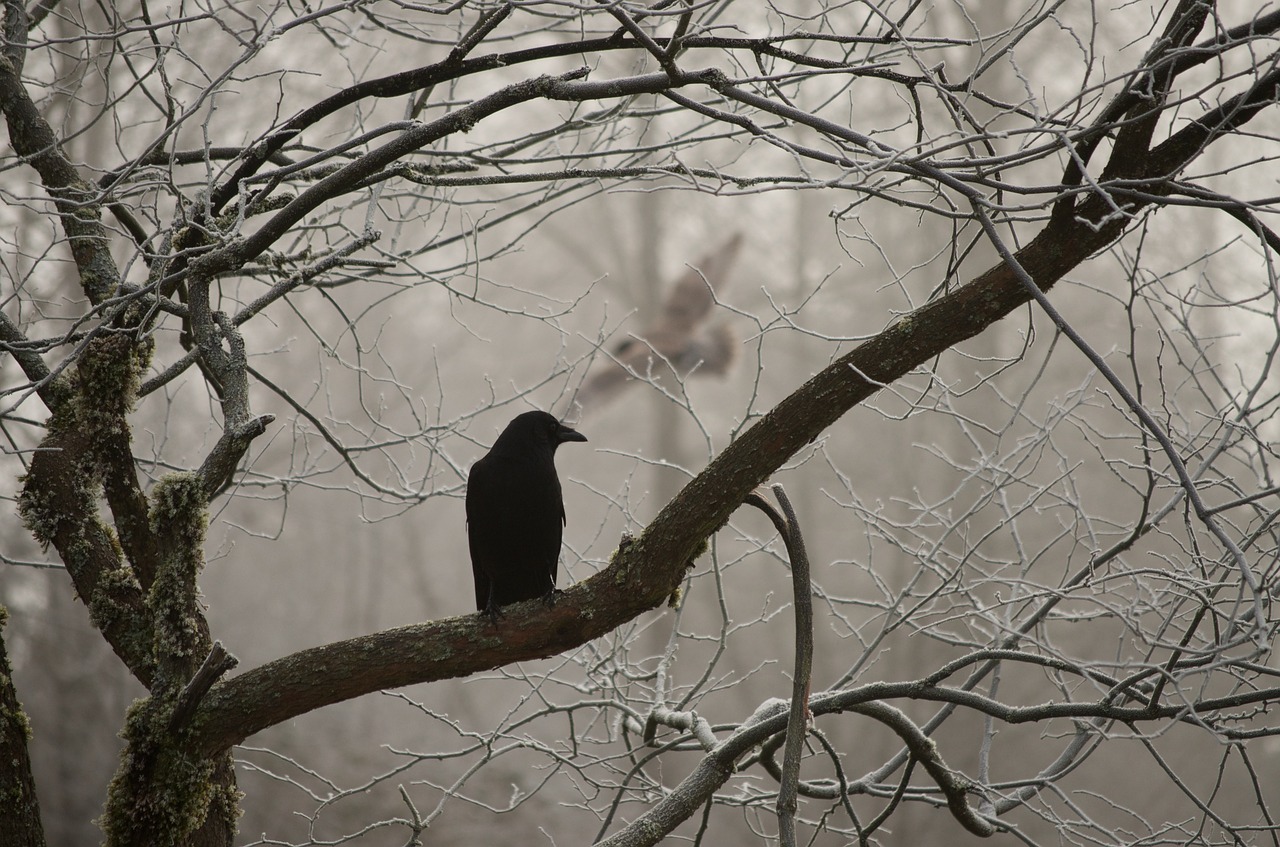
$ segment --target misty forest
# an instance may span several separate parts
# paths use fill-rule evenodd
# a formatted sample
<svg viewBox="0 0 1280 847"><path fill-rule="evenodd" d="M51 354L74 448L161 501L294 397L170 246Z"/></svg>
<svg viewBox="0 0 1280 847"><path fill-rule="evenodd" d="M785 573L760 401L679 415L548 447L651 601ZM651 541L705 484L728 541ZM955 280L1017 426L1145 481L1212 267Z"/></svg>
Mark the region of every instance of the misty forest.
<svg viewBox="0 0 1280 847"><path fill-rule="evenodd" d="M262 0L6 0L0 51L0 497L0 847L51 845L919 845L1280 845L1280 524L1280 6L1206 0ZM516 415L541 409L589 439L554 453L566 511L554 604L530 599L477 615L464 505L468 473Z"/></svg>

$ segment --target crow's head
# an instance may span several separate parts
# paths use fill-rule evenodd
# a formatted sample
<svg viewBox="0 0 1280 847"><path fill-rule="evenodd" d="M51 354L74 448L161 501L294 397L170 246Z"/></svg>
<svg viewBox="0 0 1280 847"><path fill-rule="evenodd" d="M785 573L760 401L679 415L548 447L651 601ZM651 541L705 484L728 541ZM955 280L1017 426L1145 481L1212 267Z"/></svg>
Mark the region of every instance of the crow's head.
<svg viewBox="0 0 1280 847"><path fill-rule="evenodd" d="M518 415L511 421L495 443L492 452L501 453L524 451L533 452L548 449L553 453L560 444L571 441L586 442L587 438L575 430L563 424L553 416L543 411L530 411Z"/></svg>

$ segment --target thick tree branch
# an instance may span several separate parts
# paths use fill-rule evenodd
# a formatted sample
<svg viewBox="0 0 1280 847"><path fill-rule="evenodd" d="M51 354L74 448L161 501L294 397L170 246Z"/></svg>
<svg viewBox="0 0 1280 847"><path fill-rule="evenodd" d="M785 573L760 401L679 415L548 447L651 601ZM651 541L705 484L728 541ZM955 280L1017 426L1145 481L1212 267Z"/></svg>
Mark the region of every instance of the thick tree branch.
<svg viewBox="0 0 1280 847"><path fill-rule="evenodd" d="M20 502L21 517L38 541L57 548L80 597L88 607L91 619L137 680L149 686L154 670L150 633L151 623L141 587L132 569L125 564L111 531L100 521L96 502L101 478L94 471L97 461L93 453L96 446L92 432L72 422L56 423L34 456Z"/></svg>
<svg viewBox="0 0 1280 847"><path fill-rule="evenodd" d="M191 718L200 702L217 680L237 666L239 660L225 649L220 641L215 641L201 665L178 696L168 726L170 734L184 729Z"/></svg>
<svg viewBox="0 0 1280 847"><path fill-rule="evenodd" d="M1179 75L1236 47L1270 35L1280 28L1280 12L1270 12L1192 46L1186 44L1203 26L1212 4L1201 0L1188 0L1179 5L1171 17L1162 36L1156 41L1130 77L1123 90L1114 97L1087 129L1073 139L1073 153L1063 175L1063 185L1072 188L1079 186L1084 178L1084 168L1104 138L1117 128L1118 123L1126 113L1134 112L1135 125L1121 126L1120 135L1124 140L1113 148L1109 166L1125 163L1124 172L1135 173L1150 143L1151 134L1161 112L1144 106L1156 95L1163 104L1174 81ZM1078 198L1074 193L1067 192L1053 205L1053 219L1060 222L1073 214ZM1137 143L1139 134L1144 138L1143 143Z"/></svg>
<svg viewBox="0 0 1280 847"><path fill-rule="evenodd" d="M686 564L707 537L720 528L745 497L788 459L859 402L954 345L977 334L1030 299L1009 268L1000 263L973 282L912 313L830 365L781 402L726 449L661 511L638 540L617 554L607 569L568 590L552 610L535 603L512 606L506 613L514 622L497 633L476 615L441 620L305 650L270 663L214 686L195 721L202 749L218 751L272 725L320 707L385 688L461 676L517 661L554 655L580 645L665 602L683 578ZM1079 224L1043 232L1018 254L1020 263L1044 289L1120 233L1119 225L1096 229Z"/></svg>
<svg viewBox="0 0 1280 847"><path fill-rule="evenodd" d="M118 335L89 342L80 370L93 371L106 362L106 374L103 385L94 385L92 375L74 380L53 378L38 355L18 346L14 353L49 409L55 411L55 420L79 420L49 434L33 462L27 487L33 496L54 498L54 502L69 503L78 498L76 487L89 494L100 481L114 520L120 544L143 591L148 587L155 571L155 543L149 527L147 502L138 480L126 414L131 403L131 388L119 382L122 375L127 383L136 371L136 350L126 336ZM80 531L94 538L102 533L101 527L85 526L82 530L56 533L45 540L58 548L87 603L95 594L101 575L121 565L111 551L109 538L83 549L68 546ZM118 586L116 601L139 610L132 587ZM72 549L99 551L83 559L86 568L81 572L67 557ZM0 315L0 329L6 339L13 338L17 328ZM77 430L91 408L92 434ZM82 390L80 408L75 408L73 383ZM23 513L35 520L39 509ZM47 521L41 520L45 532L48 528Z"/></svg>
<svg viewBox="0 0 1280 847"><path fill-rule="evenodd" d="M1194 121L1180 129L1151 150L1146 173L1172 178L1192 161L1211 143L1239 129L1255 117L1264 109L1280 101L1280 67L1273 66L1267 73L1263 74L1245 91L1226 100Z"/></svg>
<svg viewBox="0 0 1280 847"><path fill-rule="evenodd" d="M156 573L157 559L156 540L150 526L148 501L139 481L132 450L132 438L126 422L122 418L120 425L105 431L97 452L104 461L103 488L121 546L143 591L149 590Z"/></svg>

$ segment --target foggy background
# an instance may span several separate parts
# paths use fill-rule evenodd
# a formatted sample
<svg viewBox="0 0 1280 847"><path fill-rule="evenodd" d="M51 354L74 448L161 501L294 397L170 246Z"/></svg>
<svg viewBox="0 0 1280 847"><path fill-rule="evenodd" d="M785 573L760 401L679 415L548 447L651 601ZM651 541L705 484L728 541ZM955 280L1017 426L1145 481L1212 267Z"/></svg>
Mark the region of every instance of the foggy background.
<svg viewBox="0 0 1280 847"><path fill-rule="evenodd" d="M608 185L563 199L501 189L387 187L375 223L386 234L370 254L399 261L378 277L307 289L244 329L253 367L334 433L381 492L357 476L306 417L263 383L254 384L253 408L278 418L251 449L240 484L214 505L201 584L212 630L246 670L304 647L471 611L472 590L462 504L466 471L516 413L538 407L568 418L590 440L557 453L568 515L560 587L603 569L625 531L637 535L674 493L744 428L831 360L926 301L937 288L967 281L999 260L974 225L836 189L695 191L673 178ZM795 502L813 566L816 615L814 686L920 677L978 639L964 621L976 609L996 620L1031 582L1052 583L1130 532L1140 517L1140 434L1087 362L1034 310L1024 309L848 414L775 476ZM599 740L594 756L622 755L606 724L585 728L548 706L606 695L586 682L609 678L640 707L662 656L673 702L696 688L696 712L716 724L743 721L763 699L789 697L793 631L786 557L761 514L741 509L691 571L680 609L660 608L574 654L341 703L254 736L236 752L244 812L239 843L311 843L359 833L359 843L403 843L403 831L376 823L409 815L400 786L424 815L440 810L428 833L436 843L477 843L504 836L525 843L589 843L609 802L554 762L576 732ZM1226 394L1265 378L1251 352L1273 342L1271 315L1211 308L1214 297L1268 286L1257 250L1226 216L1165 208L1154 227L1083 265L1055 288L1052 300L1122 374L1149 387L1148 403L1197 445L1212 443ZM35 731L32 747L50 845L97 843L94 825L121 745L115 734L131 701L143 695L93 629L60 569L4 566L0 578L16 684ZM742 245L702 329L731 336L735 361L723 375L639 378L599 404L576 406L573 399L618 343L651 327L677 278L709 261L737 233ZM1126 741L1103 746L1064 781L1064 790L1108 826L1194 817L1152 756ZM134 427L141 468L151 477L198 462L220 433L215 406L194 369L140 406ZM284 40L257 58L263 68L307 65L327 50L324 73L292 79L285 115L344 85L443 57L447 43L406 60L376 31L364 30L332 49L317 33ZM1081 85L1077 39L1045 26L983 79L992 96L1062 99ZM1234 765L1219 773L1216 741L1180 729L1151 743L1201 791L1221 777L1242 814L1280 781L1276 741L1263 740L1254 775ZM1132 648L1120 622L1080 599L1050 637L1056 650L1119 664ZM1066 725L1003 726L994 738L994 777L1022 778L1053 759ZM849 715L819 720L855 779L895 754L901 743L878 723ZM212 144L245 144L265 129L262 95L247 85L218 101ZM1013 26L1024 4L935 5L927 26L955 37ZM882 843L968 842L945 811L909 803L896 813ZM147 130L121 115L122 129L101 121L66 145L71 159L106 166L105 150ZM976 768L982 722L958 716L936 736L950 766ZM786 171L788 158L776 149L706 141L738 174ZM868 82L849 125L891 127L905 105ZM1042 673L1012 668L1000 683L1004 701L1036 704L1057 697ZM1089 47L1123 64L1144 47L1114 21L1149 10L1116 11ZM464 141L479 148L540 125L525 106L478 126ZM745 840L767 814L717 807L714 842ZM1144 539L1135 570L1181 555L1176 529ZM2 528L7 557L38 560L44 556L11 513ZM660 146L692 123L677 113L630 128ZM372 104L359 118L369 126L404 118L405 101ZM986 55L970 44L945 53L955 78ZM672 785L700 754L674 753L655 766ZM50 236L31 220L14 222L26 252ZM920 606L896 608L891 598L919 580ZM193 47L191 61L216 66L216 39ZM1088 10L1068 4L1058 14L1084 33ZM1118 594L1148 590L1117 564ZM473 227L524 203L530 208L477 234ZM228 282L228 299L252 297L252 279ZM933 704L896 703L919 721L934 713ZM741 779L770 792L776 785L758 768ZM486 753L482 740L496 726L513 727ZM96 75L67 66L55 72L95 85ZM909 143L915 128L904 124L884 140ZM49 301L75 295L46 280ZM346 113L334 119L334 137L349 133ZM1014 816L1041 838L1044 821ZM832 771L818 758L806 779ZM358 230L364 206L344 214ZM66 101L67 125L83 103Z"/></svg>

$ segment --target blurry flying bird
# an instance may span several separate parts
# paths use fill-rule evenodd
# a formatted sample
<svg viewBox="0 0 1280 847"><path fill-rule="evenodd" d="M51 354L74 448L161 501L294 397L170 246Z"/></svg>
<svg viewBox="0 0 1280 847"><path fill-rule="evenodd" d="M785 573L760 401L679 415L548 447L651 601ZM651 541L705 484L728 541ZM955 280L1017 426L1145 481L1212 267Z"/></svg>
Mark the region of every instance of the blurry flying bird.
<svg viewBox="0 0 1280 847"><path fill-rule="evenodd" d="M742 245L742 237L739 232L704 256L695 267L691 267L672 285L655 318L638 336L623 340L612 349L607 360L597 363L574 399L584 412L591 412L618 396L625 387L639 379L661 379L668 370L681 380L692 373L701 376L724 376L734 362L738 342L728 325L721 323L705 326L712 316L716 295L731 281L731 271Z"/></svg>

